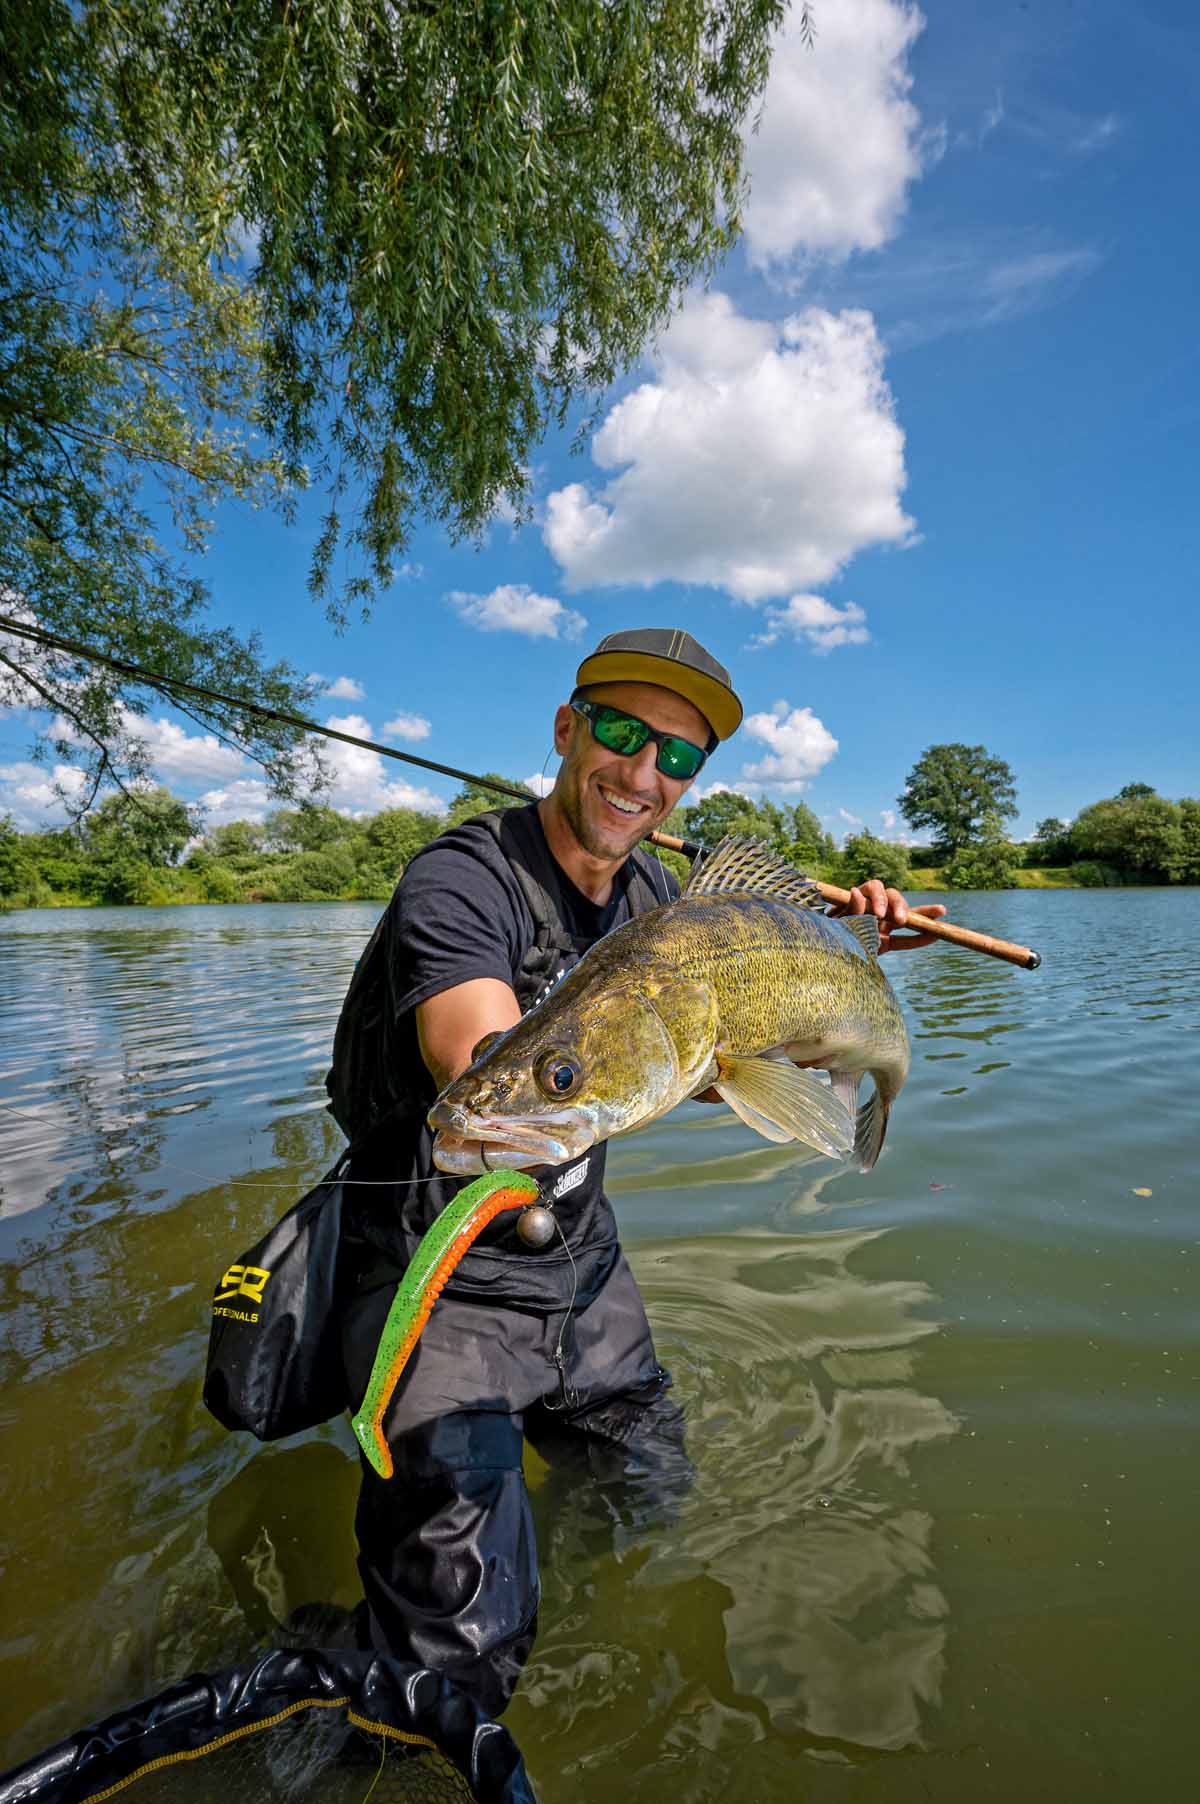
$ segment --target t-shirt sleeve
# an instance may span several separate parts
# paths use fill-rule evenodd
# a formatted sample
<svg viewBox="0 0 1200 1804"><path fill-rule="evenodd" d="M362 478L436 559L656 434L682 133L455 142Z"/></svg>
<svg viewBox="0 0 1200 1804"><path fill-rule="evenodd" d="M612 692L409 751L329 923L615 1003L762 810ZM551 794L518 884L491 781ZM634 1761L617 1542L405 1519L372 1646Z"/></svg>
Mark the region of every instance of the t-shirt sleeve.
<svg viewBox="0 0 1200 1804"><path fill-rule="evenodd" d="M494 978L511 985L523 950L521 908L514 879L460 846L434 846L413 861L401 880L391 904L393 915L388 946L388 988L393 1017L401 1016L435 994L476 978Z"/></svg>

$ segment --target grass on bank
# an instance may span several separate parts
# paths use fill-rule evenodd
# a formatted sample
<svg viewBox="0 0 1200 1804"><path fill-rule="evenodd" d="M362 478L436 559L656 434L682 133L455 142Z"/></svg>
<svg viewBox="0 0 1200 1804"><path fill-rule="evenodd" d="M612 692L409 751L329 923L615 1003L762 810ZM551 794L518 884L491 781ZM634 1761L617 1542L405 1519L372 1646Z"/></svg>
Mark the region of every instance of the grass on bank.
<svg viewBox="0 0 1200 1804"><path fill-rule="evenodd" d="M1036 868L1016 868L1011 887L1021 889L1057 889L1089 887L1073 876L1070 866ZM941 867L912 868L909 884L910 889L925 891L951 891L951 886L943 881Z"/></svg>

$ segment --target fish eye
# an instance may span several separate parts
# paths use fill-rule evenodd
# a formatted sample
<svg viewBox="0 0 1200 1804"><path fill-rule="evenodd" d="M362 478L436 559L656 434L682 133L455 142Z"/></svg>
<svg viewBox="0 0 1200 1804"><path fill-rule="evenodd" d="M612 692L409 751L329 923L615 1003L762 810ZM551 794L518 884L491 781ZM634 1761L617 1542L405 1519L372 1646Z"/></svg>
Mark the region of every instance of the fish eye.
<svg viewBox="0 0 1200 1804"><path fill-rule="evenodd" d="M581 1068L575 1060L563 1052L551 1049L540 1056L535 1065L534 1076L539 1086L550 1098L555 1099L568 1095L577 1085L581 1076Z"/></svg>
<svg viewBox="0 0 1200 1804"><path fill-rule="evenodd" d="M482 1036L473 1047L470 1056L470 1063L474 1063L493 1047L504 1035L502 1031L492 1031Z"/></svg>

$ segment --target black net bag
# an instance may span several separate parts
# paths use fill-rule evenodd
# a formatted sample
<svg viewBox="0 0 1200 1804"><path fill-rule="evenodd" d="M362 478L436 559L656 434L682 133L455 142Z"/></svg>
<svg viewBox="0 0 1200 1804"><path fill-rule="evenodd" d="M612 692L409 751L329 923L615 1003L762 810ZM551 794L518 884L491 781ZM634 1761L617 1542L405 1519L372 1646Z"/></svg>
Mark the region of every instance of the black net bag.
<svg viewBox="0 0 1200 1804"><path fill-rule="evenodd" d="M0 1804L95 1804L114 1797L136 1804L270 1804L293 1799L319 1804L535 1804L521 1756L509 1733L439 1674L368 1653L303 1650L271 1652L251 1664L193 1677L76 1734L0 1778Z"/></svg>

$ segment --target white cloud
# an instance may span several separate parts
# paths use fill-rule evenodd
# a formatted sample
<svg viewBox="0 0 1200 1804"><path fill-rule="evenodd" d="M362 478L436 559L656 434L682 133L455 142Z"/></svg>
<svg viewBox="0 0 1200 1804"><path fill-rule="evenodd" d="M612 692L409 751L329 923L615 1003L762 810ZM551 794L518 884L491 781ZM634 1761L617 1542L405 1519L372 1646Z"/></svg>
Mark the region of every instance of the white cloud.
<svg viewBox="0 0 1200 1804"><path fill-rule="evenodd" d="M750 649L773 646L783 634L805 639L818 655L824 655L839 645L867 643L871 636L867 628L865 611L856 603L848 602L842 609L815 594L797 594L790 599L785 608L767 610L768 628L752 640Z"/></svg>
<svg viewBox="0 0 1200 1804"><path fill-rule="evenodd" d="M1035 251L995 265L985 273L981 283L983 306L982 323L994 324L1018 317L1043 304L1051 291L1060 290L1069 282L1092 273L1101 264L1101 254L1093 248L1087 246L1053 251Z"/></svg>
<svg viewBox="0 0 1200 1804"><path fill-rule="evenodd" d="M248 761L238 749L224 743L213 733L189 733L185 728L162 716L155 719L139 715L127 707L118 706L120 731L144 745L154 779L170 786L192 781L217 780L235 775L247 767ZM50 739L78 745L87 743L71 720L60 714L53 717L47 730Z"/></svg>
<svg viewBox="0 0 1200 1804"><path fill-rule="evenodd" d="M169 786L174 782L212 780L234 775L246 767L247 761L241 752L224 744L211 733L192 734L164 717L155 720L139 717L123 709L124 728L144 743L154 774Z"/></svg>
<svg viewBox="0 0 1200 1804"><path fill-rule="evenodd" d="M324 690L324 696L330 699L354 701L363 699L366 692L362 684L348 675L342 675L333 680Z"/></svg>
<svg viewBox="0 0 1200 1804"><path fill-rule="evenodd" d="M543 797L549 794L553 788L555 779L553 775L539 771L523 779L524 783L529 788L539 797Z"/></svg>
<svg viewBox="0 0 1200 1804"><path fill-rule="evenodd" d="M722 587L741 600L756 601L829 580L856 552L870 545L903 543L914 527L899 505L905 483L904 444L882 368L882 350L870 314L852 309L836 315L812 307L778 326L739 315L727 295L716 292L692 298L666 331L656 351L657 376L614 406L592 442L593 459L604 470L619 471L595 497L579 482L550 495L543 537L573 586L681 581Z"/></svg>
<svg viewBox="0 0 1200 1804"><path fill-rule="evenodd" d="M87 781L82 772L73 766L58 763L52 770L28 760L0 765L0 814L10 814L17 828L25 832L49 826L61 827L69 818L59 789L70 799L79 799Z"/></svg>
<svg viewBox="0 0 1200 1804"><path fill-rule="evenodd" d="M880 818L885 832L891 832L896 829L898 817L896 811L891 809L880 810Z"/></svg>
<svg viewBox="0 0 1200 1804"><path fill-rule="evenodd" d="M483 632L512 631L534 638L565 639L572 640L578 637L587 624L583 615L566 608L558 599L537 594L527 584L503 584L484 595L456 591L450 592L447 598L461 618Z"/></svg>
<svg viewBox="0 0 1200 1804"><path fill-rule="evenodd" d="M402 712L390 720L385 722L382 730L385 737L396 737L412 742L420 741L429 737L431 730L431 723L423 717L412 713Z"/></svg>
<svg viewBox="0 0 1200 1804"><path fill-rule="evenodd" d="M281 805L277 797L272 797L265 781L257 778L240 778L226 785L208 790L197 799L199 807L204 810L204 826L212 827L238 820L261 822L270 810Z"/></svg>
<svg viewBox="0 0 1200 1804"><path fill-rule="evenodd" d="M1071 141L1070 148L1075 155L1087 155L1108 147L1115 139L1123 128L1123 121L1117 114L1109 113L1083 127Z"/></svg>
<svg viewBox="0 0 1200 1804"><path fill-rule="evenodd" d="M769 754L757 763L742 766L742 777L745 782L786 792L799 792L831 761L838 749L838 742L809 708L789 708L788 702L780 700L771 711L749 715L744 722L746 732L769 747Z"/></svg>
<svg viewBox="0 0 1200 1804"><path fill-rule="evenodd" d="M997 87L992 103L984 111L979 124L974 130L960 130L955 135L955 147L959 149L981 149L987 140L1004 122L1006 115L1003 92Z"/></svg>
<svg viewBox="0 0 1200 1804"><path fill-rule="evenodd" d="M731 784L721 781L716 781L706 786L700 785L692 787L688 792L687 801L688 807L721 793L749 794L752 786L744 781Z"/></svg>
<svg viewBox="0 0 1200 1804"><path fill-rule="evenodd" d="M863 826L863 822L862 818L857 816L844 808L839 808L838 813L840 819L849 827L859 827Z"/></svg>
<svg viewBox="0 0 1200 1804"><path fill-rule="evenodd" d="M895 234L905 206L907 189L938 152L940 139L922 137L920 115L908 96L913 82L907 66L908 53L925 25L921 12L900 0L837 0L818 9L816 47L808 50L799 37L799 9L792 7L776 39L758 128L746 141L750 194L744 216L746 245L751 262L760 266L801 254L842 260L854 251L877 249Z"/></svg>
<svg viewBox="0 0 1200 1804"><path fill-rule="evenodd" d="M322 742L321 755L330 784L321 799L340 812L356 816L393 808L407 808L441 814L447 807L446 800L429 790L390 776L384 759L379 753L335 740ZM370 720L352 713L344 717L330 716L324 724L337 730L363 738L374 738Z"/></svg>

